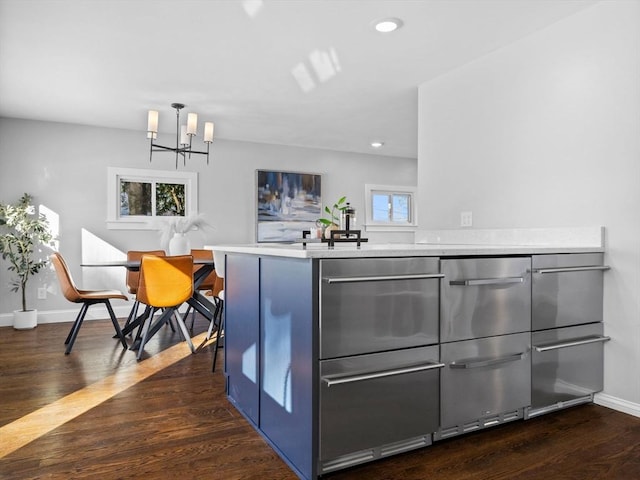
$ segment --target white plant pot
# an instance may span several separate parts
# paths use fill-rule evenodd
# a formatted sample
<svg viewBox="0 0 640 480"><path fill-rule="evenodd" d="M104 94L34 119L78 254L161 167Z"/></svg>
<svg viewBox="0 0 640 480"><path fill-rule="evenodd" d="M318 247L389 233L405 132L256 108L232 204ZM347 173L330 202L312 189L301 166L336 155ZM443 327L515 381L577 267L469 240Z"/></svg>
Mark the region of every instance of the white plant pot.
<svg viewBox="0 0 640 480"><path fill-rule="evenodd" d="M14 329L21 330L31 329L37 327L37 310L33 309L34 310L25 310L27 311L18 310L14 311L14 316L13 325Z"/></svg>
<svg viewBox="0 0 640 480"><path fill-rule="evenodd" d="M173 237L169 240L169 254L173 256L174 255L185 255L190 254L190 242L188 237L183 233L175 233Z"/></svg>

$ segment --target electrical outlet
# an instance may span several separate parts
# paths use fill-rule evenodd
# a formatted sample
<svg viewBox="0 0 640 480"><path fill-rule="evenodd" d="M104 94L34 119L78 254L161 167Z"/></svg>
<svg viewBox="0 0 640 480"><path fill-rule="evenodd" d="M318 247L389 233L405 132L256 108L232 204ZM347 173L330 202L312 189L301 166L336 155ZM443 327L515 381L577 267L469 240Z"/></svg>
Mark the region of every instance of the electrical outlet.
<svg viewBox="0 0 640 480"><path fill-rule="evenodd" d="M46 287L39 287L37 290L37 298L40 299L46 299L47 297L47 292Z"/></svg>
<svg viewBox="0 0 640 480"><path fill-rule="evenodd" d="M471 227L473 223L472 215L472 211L464 211L460 213L460 226L463 227Z"/></svg>

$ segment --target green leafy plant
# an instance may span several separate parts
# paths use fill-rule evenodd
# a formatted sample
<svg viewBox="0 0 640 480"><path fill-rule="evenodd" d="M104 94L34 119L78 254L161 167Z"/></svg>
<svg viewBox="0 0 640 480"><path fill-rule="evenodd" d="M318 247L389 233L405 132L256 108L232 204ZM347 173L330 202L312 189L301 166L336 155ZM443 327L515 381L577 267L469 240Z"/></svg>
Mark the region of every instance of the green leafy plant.
<svg viewBox="0 0 640 480"><path fill-rule="evenodd" d="M37 273L48 264L48 259L41 260L36 258L36 247L49 244L53 238L50 230L48 221L44 215L35 213L35 208L31 205L32 197L25 192L16 205L0 203L0 252L4 260L8 260L10 264L8 270L15 273L16 277L11 282L11 291L16 292L20 291L22 299L22 311L26 311L26 289L29 278Z"/></svg>
<svg viewBox="0 0 640 480"><path fill-rule="evenodd" d="M317 220L317 223L325 227L333 225L338 226L340 223L340 215L347 207L346 196L342 196L338 201L334 203L331 209L326 205L324 209L324 213L328 214L329 218L321 218Z"/></svg>

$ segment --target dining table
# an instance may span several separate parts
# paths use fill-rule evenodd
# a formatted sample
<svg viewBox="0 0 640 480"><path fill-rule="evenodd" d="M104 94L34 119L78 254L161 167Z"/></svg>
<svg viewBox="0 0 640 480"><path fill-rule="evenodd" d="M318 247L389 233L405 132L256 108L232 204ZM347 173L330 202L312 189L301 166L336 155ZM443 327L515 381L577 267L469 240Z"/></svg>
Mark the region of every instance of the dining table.
<svg viewBox="0 0 640 480"><path fill-rule="evenodd" d="M213 259L207 259L193 258L194 265L200 268L194 269L193 282L194 287L192 296L187 300L187 304L210 321L213 326L215 315L216 305L208 299L200 292L199 287L209 274L215 270L215 263ZM115 261L93 262L82 263L80 267L123 267L132 271L140 271L141 260L117 260ZM148 318L152 317L153 309L147 307L142 314L137 317L130 322L122 330L123 335L128 335L136 328L143 325ZM155 334L161 326L160 319L156 323L149 325L149 338ZM138 350L140 343L140 328L130 348L132 350ZM185 335L185 339L193 354L196 349L188 335Z"/></svg>

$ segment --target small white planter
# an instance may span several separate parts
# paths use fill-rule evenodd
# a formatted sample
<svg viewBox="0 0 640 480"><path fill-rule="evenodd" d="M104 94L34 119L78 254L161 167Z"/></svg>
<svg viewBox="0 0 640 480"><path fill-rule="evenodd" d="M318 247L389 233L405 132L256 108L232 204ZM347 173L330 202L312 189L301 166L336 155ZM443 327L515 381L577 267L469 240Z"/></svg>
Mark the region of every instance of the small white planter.
<svg viewBox="0 0 640 480"><path fill-rule="evenodd" d="M31 329L37 327L37 309L24 311L20 310L14 311L14 319L13 323L14 329L21 330Z"/></svg>
<svg viewBox="0 0 640 480"><path fill-rule="evenodd" d="M186 255L190 254L190 241L185 233L175 233L173 237L170 239L169 246L169 255Z"/></svg>

